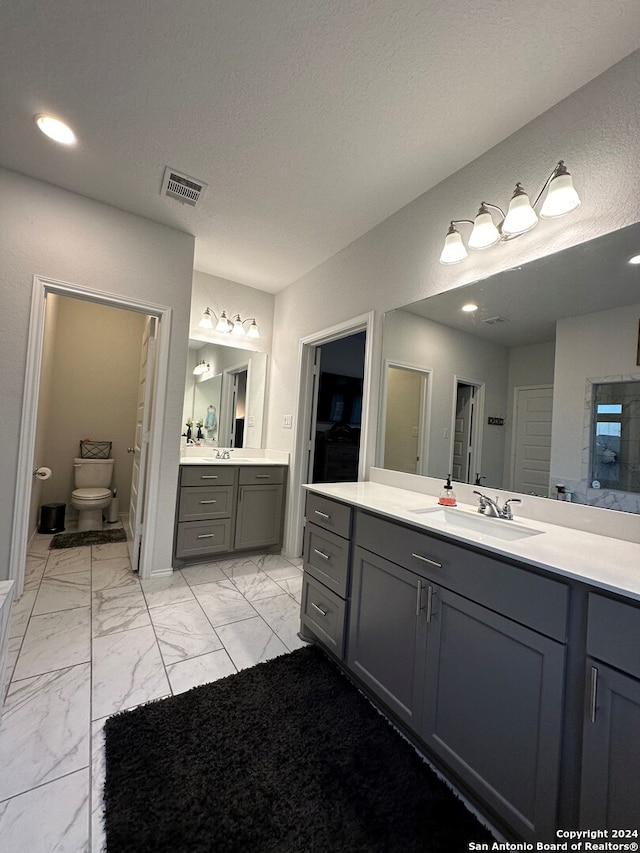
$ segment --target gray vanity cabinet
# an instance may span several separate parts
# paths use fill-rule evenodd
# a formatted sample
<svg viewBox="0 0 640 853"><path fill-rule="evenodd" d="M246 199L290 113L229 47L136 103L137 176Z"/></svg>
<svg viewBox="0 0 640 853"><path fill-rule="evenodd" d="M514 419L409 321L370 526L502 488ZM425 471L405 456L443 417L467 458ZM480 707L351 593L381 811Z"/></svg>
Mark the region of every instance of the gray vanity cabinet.
<svg viewBox="0 0 640 853"><path fill-rule="evenodd" d="M580 813L581 828L638 829L640 807L640 608L593 592L589 597L587 644L585 712Z"/></svg>
<svg viewBox="0 0 640 853"><path fill-rule="evenodd" d="M418 733L424 692L423 687L427 624L424 612L426 605L426 583L419 575L356 546L353 557L352 586L347 663L350 668L382 701L392 711L413 730Z"/></svg>
<svg viewBox="0 0 640 853"><path fill-rule="evenodd" d="M306 503L306 523L304 537L303 585L301 607L301 630L303 635L318 640L333 654L340 659L344 658L345 629L350 588L350 562L351 552L352 508L340 503L309 492Z"/></svg>
<svg viewBox="0 0 640 853"><path fill-rule="evenodd" d="M552 837L556 821L560 777L568 591L566 585L420 531L364 512L357 512L347 655L348 668L403 722L417 734L421 742L524 839Z"/></svg>
<svg viewBox="0 0 640 853"><path fill-rule="evenodd" d="M563 645L440 586L433 586L429 620L423 718L421 736L427 746L525 839L552 838L556 823L561 744L565 650Z"/></svg>
<svg viewBox="0 0 640 853"><path fill-rule="evenodd" d="M235 537L234 545L236 550L267 548L281 543L282 537L284 499L284 468L273 466L239 467L239 479Z"/></svg>
<svg viewBox="0 0 640 853"><path fill-rule="evenodd" d="M182 465L180 471L174 550L174 565L179 566L207 557L256 550L275 551L281 547L284 508L285 466L249 465Z"/></svg>

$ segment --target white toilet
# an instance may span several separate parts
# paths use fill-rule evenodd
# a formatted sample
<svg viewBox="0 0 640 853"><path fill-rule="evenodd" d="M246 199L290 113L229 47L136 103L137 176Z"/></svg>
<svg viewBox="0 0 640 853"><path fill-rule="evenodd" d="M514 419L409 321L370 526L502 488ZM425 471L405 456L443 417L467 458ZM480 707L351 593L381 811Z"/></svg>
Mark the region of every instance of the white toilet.
<svg viewBox="0 0 640 853"><path fill-rule="evenodd" d="M96 459L74 458L74 484L76 488L72 491L71 504L79 511L77 531L102 530L102 521L103 511L111 503L112 495L110 487L113 474L114 459Z"/></svg>

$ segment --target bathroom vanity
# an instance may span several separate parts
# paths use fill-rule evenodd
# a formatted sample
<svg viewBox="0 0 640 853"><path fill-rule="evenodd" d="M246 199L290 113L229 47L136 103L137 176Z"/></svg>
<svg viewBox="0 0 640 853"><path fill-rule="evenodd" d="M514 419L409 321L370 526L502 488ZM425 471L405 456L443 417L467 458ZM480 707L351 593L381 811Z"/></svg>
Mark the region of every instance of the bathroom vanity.
<svg viewBox="0 0 640 853"><path fill-rule="evenodd" d="M263 456L244 458L215 459L215 451L210 451L211 457L201 456L186 457L181 460L178 487L174 542L174 567L227 555L236 556L257 551L271 553L281 551L287 467L280 459Z"/></svg>
<svg viewBox="0 0 640 853"><path fill-rule="evenodd" d="M302 634L324 645L416 747L509 837L531 841L555 841L557 828L637 829L640 798L640 550L640 545L536 520L484 518L470 504L443 511L435 497L375 482L307 486L303 592L301 612Z"/></svg>

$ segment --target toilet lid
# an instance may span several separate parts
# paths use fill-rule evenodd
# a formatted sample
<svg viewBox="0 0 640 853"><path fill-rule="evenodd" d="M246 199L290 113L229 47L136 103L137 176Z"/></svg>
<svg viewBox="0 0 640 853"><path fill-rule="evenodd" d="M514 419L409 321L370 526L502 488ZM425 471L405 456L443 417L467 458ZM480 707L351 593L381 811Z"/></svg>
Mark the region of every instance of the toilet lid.
<svg viewBox="0 0 640 853"><path fill-rule="evenodd" d="M77 499L93 500L105 498L111 496L111 491L107 488L100 488L92 487L90 488L81 488L73 491L73 497Z"/></svg>

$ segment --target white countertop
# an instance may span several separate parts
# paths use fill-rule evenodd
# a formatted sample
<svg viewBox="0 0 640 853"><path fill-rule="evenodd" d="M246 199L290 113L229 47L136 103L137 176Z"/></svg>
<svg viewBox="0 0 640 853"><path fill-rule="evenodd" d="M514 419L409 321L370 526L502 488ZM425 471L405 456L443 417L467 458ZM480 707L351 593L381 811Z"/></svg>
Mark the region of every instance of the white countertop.
<svg viewBox="0 0 640 853"><path fill-rule="evenodd" d="M354 482L352 483L310 484L303 486L308 490L410 525L415 528L444 534L453 541L472 545L494 554L517 559L530 565L640 601L640 544L548 523L517 517L514 522L500 519L485 519L498 525L514 525L541 533L510 541L505 541L487 533L468 530L430 518L428 513L418 514L414 510L438 506L436 497L375 482ZM476 505L459 503L453 512L479 517Z"/></svg>
<svg viewBox="0 0 640 853"><path fill-rule="evenodd" d="M264 466L280 466L285 465L288 463L268 457L250 458L240 456L236 457L232 456L228 459L216 459L214 454L209 457L181 457L180 462L181 465L216 465L227 466L231 465L244 466L255 465Z"/></svg>
<svg viewBox="0 0 640 853"><path fill-rule="evenodd" d="M180 465L220 465L224 466L235 465L245 466L252 465L279 466L289 466L289 454L285 452L266 449L240 448L230 448L230 458L226 460L215 458L218 448L205 445L193 445L186 447L181 447Z"/></svg>

